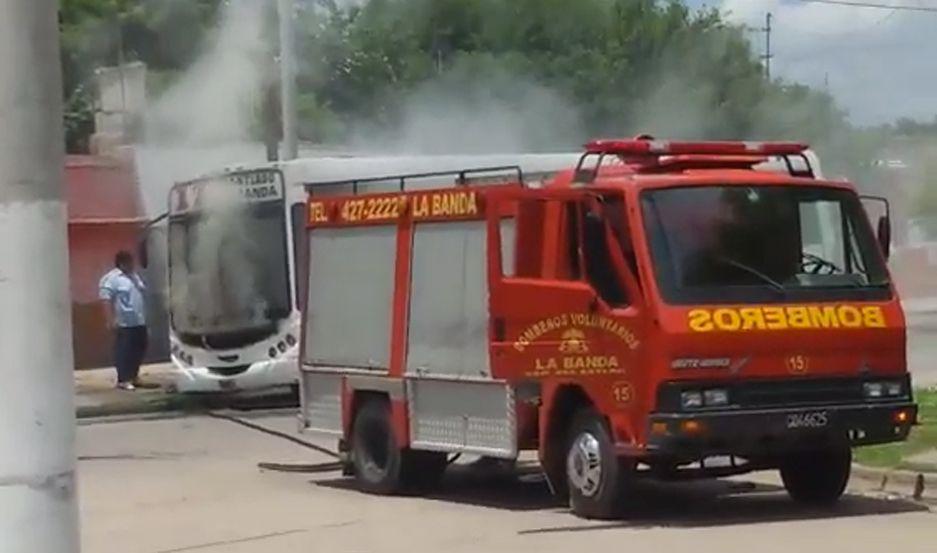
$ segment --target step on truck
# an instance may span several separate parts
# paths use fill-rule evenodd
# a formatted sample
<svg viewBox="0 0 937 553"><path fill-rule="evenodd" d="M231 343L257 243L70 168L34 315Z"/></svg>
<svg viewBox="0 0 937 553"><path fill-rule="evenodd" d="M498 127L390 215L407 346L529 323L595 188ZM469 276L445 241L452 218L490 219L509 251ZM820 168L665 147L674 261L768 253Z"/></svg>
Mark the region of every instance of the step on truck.
<svg viewBox="0 0 937 553"><path fill-rule="evenodd" d="M726 476L776 468L794 501L829 506L841 496L849 478L852 447L905 440L917 417L905 356L905 320L885 264L890 241L887 202L859 196L850 183L819 179L805 145L790 143L672 142L643 138L590 142L576 167L539 182L506 168L452 173L447 187L439 185L440 174L387 177L393 192L360 194L361 182L347 182L345 188L309 186L303 284L304 307L301 364L301 427L334 435L360 488L377 494L427 488L440 479L451 455L462 453L512 460L523 450L536 450L548 484L583 518L611 518L636 501L634 484L639 478L678 479ZM874 229L863 203L881 212ZM430 190L418 184L428 176L437 180Z"/></svg>

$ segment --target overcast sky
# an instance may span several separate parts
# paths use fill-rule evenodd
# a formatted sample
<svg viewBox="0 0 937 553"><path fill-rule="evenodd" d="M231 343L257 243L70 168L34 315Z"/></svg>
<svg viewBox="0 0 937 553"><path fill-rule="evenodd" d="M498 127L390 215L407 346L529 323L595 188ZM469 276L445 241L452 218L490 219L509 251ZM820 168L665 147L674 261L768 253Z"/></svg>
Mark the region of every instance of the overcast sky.
<svg viewBox="0 0 937 553"><path fill-rule="evenodd" d="M692 6L706 5L720 7L733 21L763 28L766 11L773 13L773 72L776 76L822 88L828 75L829 90L849 112L853 121L860 124L887 122L903 116L932 120L937 113L937 13L910 12L818 4L795 0L687 0ZM937 0L867 0L873 3L937 7ZM753 32L752 38L760 52L763 47L763 35Z"/></svg>

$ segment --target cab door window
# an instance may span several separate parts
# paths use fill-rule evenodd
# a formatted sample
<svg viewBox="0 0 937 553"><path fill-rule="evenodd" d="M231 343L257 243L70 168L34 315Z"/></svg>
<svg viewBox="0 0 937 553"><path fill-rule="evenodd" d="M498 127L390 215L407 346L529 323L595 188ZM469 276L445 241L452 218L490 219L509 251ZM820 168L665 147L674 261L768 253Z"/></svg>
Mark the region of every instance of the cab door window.
<svg viewBox="0 0 937 553"><path fill-rule="evenodd" d="M620 246L609 239L611 227L601 211L595 206L582 205L583 218L582 231L582 250L585 263L587 280L606 303L613 307L620 307L629 305L629 299L624 282L615 266L611 253L612 249Z"/></svg>

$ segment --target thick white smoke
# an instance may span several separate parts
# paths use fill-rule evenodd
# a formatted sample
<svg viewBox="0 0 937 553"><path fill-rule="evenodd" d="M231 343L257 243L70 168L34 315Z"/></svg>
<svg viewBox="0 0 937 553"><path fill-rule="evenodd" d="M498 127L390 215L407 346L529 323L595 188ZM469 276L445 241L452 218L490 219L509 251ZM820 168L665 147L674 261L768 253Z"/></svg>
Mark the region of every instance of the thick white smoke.
<svg viewBox="0 0 937 553"><path fill-rule="evenodd" d="M263 145L250 143L250 134L270 63L269 52L263 33L266 12L272 3L256 0L234 0L223 4L217 26L203 52L181 78L149 106L144 118L144 143L136 146L138 171L147 211L152 217L165 211L169 189L174 182L182 181L235 163L264 160Z"/></svg>
<svg viewBox="0 0 937 553"><path fill-rule="evenodd" d="M423 154L466 154L515 153L577 150L585 136L580 110L559 93L522 76L508 73L502 69L481 68L480 72L469 66L457 66L441 76L418 87L403 99L399 120L393 125L378 127L366 121L359 121L354 125L349 141L353 148L392 153Z"/></svg>
<svg viewBox="0 0 937 553"><path fill-rule="evenodd" d="M217 27L210 35L203 52L179 79L150 105L144 117L145 143L135 146L137 167L146 210L152 218L166 211L169 191L173 184L236 164L264 161L265 153L262 144L251 143L250 138L267 79L271 78L271 49L264 34L264 27L274 3L257 0L232 0L222 4ZM235 198L225 193L236 189L228 183L205 187L201 223L190 224L187 231L180 224L173 227L169 243L173 260L172 290L169 299L177 320L196 314L201 327L214 321L221 325L228 321L243 321L263 313L263 306L254 305L257 296L248 254L256 245L247 232L249 215Z"/></svg>
<svg viewBox="0 0 937 553"><path fill-rule="evenodd" d="M263 323L268 306L254 277L259 273L256 263L262 263L261 246L249 232L254 228L249 222L250 214L235 185L224 180L212 180L200 187L200 204L204 207L199 218L190 222L183 231L180 227L173 239L180 251L185 250L186 263L180 263L182 255L174 259L170 301L178 329L196 333L210 333L228 330L237 330Z"/></svg>

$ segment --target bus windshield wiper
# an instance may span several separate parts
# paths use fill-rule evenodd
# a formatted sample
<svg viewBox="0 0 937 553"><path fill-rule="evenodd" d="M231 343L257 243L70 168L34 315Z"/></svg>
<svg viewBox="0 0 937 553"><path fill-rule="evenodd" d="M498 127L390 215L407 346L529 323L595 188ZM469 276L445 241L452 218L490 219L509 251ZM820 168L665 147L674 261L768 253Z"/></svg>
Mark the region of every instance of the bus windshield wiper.
<svg viewBox="0 0 937 553"><path fill-rule="evenodd" d="M787 294L787 289L783 284L755 268L731 258L720 256L718 259L726 264L745 271L759 278L783 294Z"/></svg>

